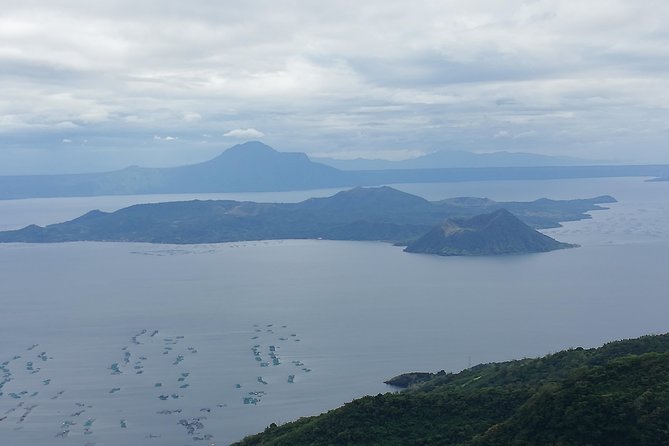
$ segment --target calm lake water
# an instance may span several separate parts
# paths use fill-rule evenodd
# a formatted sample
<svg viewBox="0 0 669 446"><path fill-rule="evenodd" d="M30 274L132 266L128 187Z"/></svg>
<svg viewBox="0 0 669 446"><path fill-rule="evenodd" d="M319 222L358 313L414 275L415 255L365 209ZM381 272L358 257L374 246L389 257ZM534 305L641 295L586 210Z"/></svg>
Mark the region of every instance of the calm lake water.
<svg viewBox="0 0 669 446"><path fill-rule="evenodd" d="M382 243L318 241L275 241L183 246L117 243L0 244L0 364L0 426L2 445L176 445L226 444L269 425L328 410L357 397L391 390L381 381L406 371L457 371L471 364L541 355L572 346L593 347L611 340L667 331L669 234L669 183L647 183L640 179L600 179L592 180L398 185L402 189L434 200L454 196L484 196L499 200L529 200L539 198L581 198L610 193L620 201L608 210L592 212L593 219L570 223L546 233L563 241L580 243L580 248L535 255L470 258L446 258L402 253L401 248ZM67 220L94 208L110 211L137 202L189 199L196 196L134 196L0 201L0 227L4 229ZM337 191L327 190L276 194L219 194L196 197L296 202L310 196L327 196Z"/></svg>

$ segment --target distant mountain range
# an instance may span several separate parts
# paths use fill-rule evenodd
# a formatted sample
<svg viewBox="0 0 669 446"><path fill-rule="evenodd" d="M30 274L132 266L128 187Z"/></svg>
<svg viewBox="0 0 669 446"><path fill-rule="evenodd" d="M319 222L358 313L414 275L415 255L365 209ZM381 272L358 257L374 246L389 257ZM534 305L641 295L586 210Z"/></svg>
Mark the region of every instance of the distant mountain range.
<svg viewBox="0 0 669 446"><path fill-rule="evenodd" d="M468 218L450 218L407 246L405 252L435 254L445 256L513 254L521 253L544 252L576 246L557 241L531 228L505 209L499 209L491 213L479 215Z"/></svg>
<svg viewBox="0 0 669 446"><path fill-rule="evenodd" d="M501 151L481 154L464 151L438 151L411 159L396 161L358 158L354 159L338 159L323 157L311 157L311 160L343 170L377 170L400 169L451 168L512 167L563 166L576 166L606 164L605 162L572 157L552 156L530 153Z"/></svg>
<svg viewBox="0 0 669 446"><path fill-rule="evenodd" d="M475 198L458 198L432 202L389 187L367 188L359 187L324 198L312 198L299 203L262 203L219 200L175 202L135 205L110 213L95 210L71 221L42 227L32 225L19 230L0 232L0 242L120 241L162 243L208 243L250 240L287 239L377 240L406 244L418 239L448 218L459 217L464 218L505 208L513 212L526 223L541 228L558 226L559 222L589 218L585 212L602 208L597 204L615 202L612 197L604 196L591 199L558 201L543 199L525 203L521 202L498 203L491 200ZM515 234L521 239L526 238L526 232L534 230L509 218L498 218L477 236L467 240L471 247L462 249L459 255L503 253L488 241L496 237L507 237L498 244L508 246L521 246L520 240L511 240ZM528 244L526 252L542 250ZM482 243L474 240L481 237L486 238Z"/></svg>
<svg viewBox="0 0 669 446"><path fill-rule="evenodd" d="M49 197L184 193L283 191L411 183L502 180L520 180L629 176L656 177L669 176L669 166L559 166L535 167L436 168L430 163L420 165L432 168L395 168L387 170L367 170L345 171L311 161L304 153L279 152L261 142L247 142L230 148L214 159L202 163L170 168L147 168L135 166L112 172L64 175L0 176L0 199Z"/></svg>
<svg viewBox="0 0 669 446"><path fill-rule="evenodd" d="M0 199L36 197L81 196L169 193L271 191L299 190L348 185L343 173L331 167L313 162L304 154L279 152L260 142L247 142L230 148L214 159L201 163L171 168L146 168L134 166L118 171L101 173L57 175L11 176L0 177Z"/></svg>

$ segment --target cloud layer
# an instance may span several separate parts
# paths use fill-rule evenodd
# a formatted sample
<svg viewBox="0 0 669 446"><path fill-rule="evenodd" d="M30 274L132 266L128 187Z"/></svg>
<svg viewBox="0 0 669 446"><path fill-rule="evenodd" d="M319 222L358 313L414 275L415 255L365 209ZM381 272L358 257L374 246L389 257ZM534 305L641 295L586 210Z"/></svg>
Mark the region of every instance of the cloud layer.
<svg viewBox="0 0 669 446"><path fill-rule="evenodd" d="M234 129L227 132L222 136L250 140L263 138L264 134L263 133L253 128L241 129Z"/></svg>
<svg viewBox="0 0 669 446"><path fill-rule="evenodd" d="M56 162L68 171L114 168L131 164L170 165L207 159L230 145L230 138L260 138L279 149L336 154L410 153L446 149L483 151L513 150L640 162L669 160L666 141L669 130L669 3L662 0L591 0L587 2L571 0L499 1L487 0L424 2L392 1L290 2L291 7L271 1L186 3L174 1L0 1L0 174L48 171Z"/></svg>

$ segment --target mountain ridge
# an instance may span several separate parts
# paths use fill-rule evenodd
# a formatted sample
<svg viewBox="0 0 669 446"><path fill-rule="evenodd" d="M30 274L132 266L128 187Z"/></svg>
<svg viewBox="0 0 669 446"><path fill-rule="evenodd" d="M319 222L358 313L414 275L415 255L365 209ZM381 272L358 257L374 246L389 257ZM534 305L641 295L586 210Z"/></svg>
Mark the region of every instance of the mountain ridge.
<svg viewBox="0 0 669 446"><path fill-rule="evenodd" d="M477 181L533 180L638 176L643 177L661 177L669 175L669 165L623 166L570 166L522 167L435 168L432 164L419 168L403 169L345 171L313 161L306 154L299 152L280 152L258 141L250 141L230 148L211 160L193 164L167 168L152 168L133 166L112 172L74 174L0 176L0 199L38 198L115 195L240 192L285 191L362 186L377 186L387 184Z"/></svg>
<svg viewBox="0 0 669 446"><path fill-rule="evenodd" d="M168 193L285 191L347 186L351 183L346 174L332 167L313 162L302 152L280 152L258 141L251 141L233 146L212 159L198 163L166 168L156 168L133 166L116 171L95 173L46 175L0 176L0 199L10 199L36 197L84 196Z"/></svg>
<svg viewBox="0 0 669 446"><path fill-rule="evenodd" d="M374 170L397 169L437 168L465 168L500 167L576 166L606 164L605 162L571 157L547 155L523 152L500 151L488 153L477 153L458 150L442 150L429 153L413 158L402 160L391 160L356 158L352 159L339 159L324 157L311 157L314 161L343 170Z"/></svg>
<svg viewBox="0 0 669 446"><path fill-rule="evenodd" d="M599 204L616 201L611 197L600 197L592 199L500 203L472 199L459 201L455 206L446 201L431 201L388 187L371 188L356 188L325 198L309 199L299 203L260 203L229 200L197 200L133 205L113 212L92 211L70 221L41 227L32 225L19 230L0 232L0 242L118 241L183 244L228 242L250 240L287 239L376 240L405 245L417 239L448 217L469 217L503 208L510 209L527 223L535 227L556 227L559 222L589 218L588 211L603 209Z"/></svg>

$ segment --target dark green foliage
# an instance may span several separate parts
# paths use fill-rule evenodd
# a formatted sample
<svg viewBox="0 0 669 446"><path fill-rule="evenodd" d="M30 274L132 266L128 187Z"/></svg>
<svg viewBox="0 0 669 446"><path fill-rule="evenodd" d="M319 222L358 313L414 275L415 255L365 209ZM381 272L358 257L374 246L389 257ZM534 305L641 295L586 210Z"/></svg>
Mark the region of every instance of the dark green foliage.
<svg viewBox="0 0 669 446"><path fill-rule="evenodd" d="M449 389L431 394L381 394L374 397L365 397L354 401L341 408L315 418L302 419L296 422L266 430L264 434L246 439L242 445L283 445L328 444L355 445L367 444L390 445L457 444L470 438L493 423L501 421L512 414L514 409L529 397L526 389L504 388L487 388L472 392L455 389Z"/></svg>
<svg viewBox="0 0 669 446"><path fill-rule="evenodd" d="M605 445L616 446L669 444L669 354L648 353L640 356L625 357L614 360L605 365L578 369L561 383L542 387L513 416L484 434L471 444L478 446L527 445L539 444L546 445Z"/></svg>
<svg viewBox="0 0 669 446"><path fill-rule="evenodd" d="M404 388L423 382L427 381L437 376L444 376L446 372L442 370L437 374L426 372L413 372L402 374L385 381L385 383L395 387Z"/></svg>
<svg viewBox="0 0 669 446"><path fill-rule="evenodd" d="M467 446L582 446L634 445L645 446L669 444L669 334L611 343L597 349L572 349L541 358L480 365L456 374L442 374L402 392L365 397L324 414L269 428L260 434L246 438L239 445L440 445Z"/></svg>

